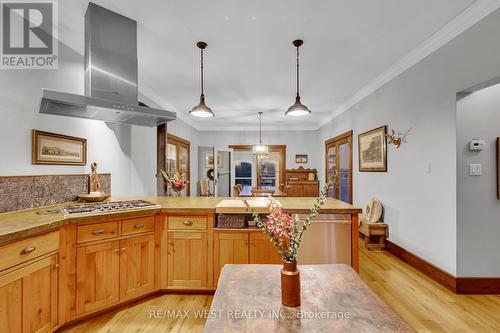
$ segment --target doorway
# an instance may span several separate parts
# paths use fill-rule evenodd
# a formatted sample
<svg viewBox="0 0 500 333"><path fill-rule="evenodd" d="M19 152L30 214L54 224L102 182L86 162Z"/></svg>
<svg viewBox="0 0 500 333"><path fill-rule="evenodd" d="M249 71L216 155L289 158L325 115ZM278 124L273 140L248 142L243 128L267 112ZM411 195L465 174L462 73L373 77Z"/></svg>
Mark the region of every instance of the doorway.
<svg viewBox="0 0 500 333"><path fill-rule="evenodd" d="M330 190L328 196L342 201L347 203L352 204L352 179L353 175L352 168L352 136L353 132L352 130L345 133L325 141L325 182L331 180L334 173L336 170L338 176Z"/></svg>

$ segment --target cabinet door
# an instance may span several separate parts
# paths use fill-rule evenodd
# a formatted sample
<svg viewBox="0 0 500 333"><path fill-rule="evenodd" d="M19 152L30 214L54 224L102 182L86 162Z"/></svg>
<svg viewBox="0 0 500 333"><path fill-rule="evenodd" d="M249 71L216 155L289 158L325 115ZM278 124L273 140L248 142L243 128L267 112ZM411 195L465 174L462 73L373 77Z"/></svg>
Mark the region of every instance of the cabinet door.
<svg viewBox="0 0 500 333"><path fill-rule="evenodd" d="M137 297L154 290L154 252L155 248L154 235L145 235L122 240L120 242L120 300Z"/></svg>
<svg viewBox="0 0 500 333"><path fill-rule="evenodd" d="M113 241L92 245L82 246L77 249L77 272L76 313L79 315L99 309L116 303L119 299L119 241Z"/></svg>
<svg viewBox="0 0 500 333"><path fill-rule="evenodd" d="M218 232L214 232L214 242L215 246L214 253L214 282L217 283L222 267L226 264L249 264L248 233Z"/></svg>
<svg viewBox="0 0 500 333"><path fill-rule="evenodd" d="M0 278L0 332L19 333L42 333L51 331L57 324L57 287L58 281L57 254L53 256L43 259L5 275Z"/></svg>
<svg viewBox="0 0 500 333"><path fill-rule="evenodd" d="M303 195L303 186L300 184L289 184L290 187L289 187L287 195L289 197L302 197Z"/></svg>
<svg viewBox="0 0 500 333"><path fill-rule="evenodd" d="M249 235L250 242L249 243L249 260L250 264L278 264L283 263L277 249L270 241L269 237L265 233L261 232L251 232Z"/></svg>
<svg viewBox="0 0 500 333"><path fill-rule="evenodd" d="M318 197L319 195L318 184L316 183L312 183L314 184L303 184L303 196L306 197Z"/></svg>
<svg viewBox="0 0 500 333"><path fill-rule="evenodd" d="M206 232L168 232L168 254L167 267L168 287L200 288L204 288L208 286L207 263L207 253L208 245Z"/></svg>

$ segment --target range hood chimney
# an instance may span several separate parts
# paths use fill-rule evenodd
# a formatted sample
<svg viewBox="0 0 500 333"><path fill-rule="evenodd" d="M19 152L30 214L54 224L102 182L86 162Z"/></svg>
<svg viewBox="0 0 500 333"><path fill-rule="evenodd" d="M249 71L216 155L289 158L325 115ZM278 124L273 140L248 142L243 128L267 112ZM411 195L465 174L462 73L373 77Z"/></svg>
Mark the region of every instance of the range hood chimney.
<svg viewBox="0 0 500 333"><path fill-rule="evenodd" d="M85 15L85 53L84 57L85 71L85 95L73 94L44 89L39 112L49 114L101 120L108 122L123 123L145 126L156 126L176 119L175 112L152 108L145 106L139 106L138 97L137 28L137 22L90 2Z"/></svg>

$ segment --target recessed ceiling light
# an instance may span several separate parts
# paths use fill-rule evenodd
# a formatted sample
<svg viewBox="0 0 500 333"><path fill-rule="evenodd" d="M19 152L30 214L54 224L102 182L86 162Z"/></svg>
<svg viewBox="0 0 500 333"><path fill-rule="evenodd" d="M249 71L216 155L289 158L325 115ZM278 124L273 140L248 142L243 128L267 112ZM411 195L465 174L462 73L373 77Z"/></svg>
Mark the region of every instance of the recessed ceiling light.
<svg viewBox="0 0 500 333"><path fill-rule="evenodd" d="M251 18L252 20L256 20L258 18L256 16L252 16Z"/></svg>
<svg viewBox="0 0 500 333"><path fill-rule="evenodd" d="M224 19L224 20L228 21L230 19L229 16L225 16Z"/></svg>

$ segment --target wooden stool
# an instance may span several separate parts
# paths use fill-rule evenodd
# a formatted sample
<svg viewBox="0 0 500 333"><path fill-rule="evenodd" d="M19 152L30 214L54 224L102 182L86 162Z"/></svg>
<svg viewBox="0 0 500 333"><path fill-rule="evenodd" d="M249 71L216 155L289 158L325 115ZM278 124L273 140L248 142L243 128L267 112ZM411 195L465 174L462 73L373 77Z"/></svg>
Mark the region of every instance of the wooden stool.
<svg viewBox="0 0 500 333"><path fill-rule="evenodd" d="M383 250L385 247L385 241L388 236L388 225L384 223L370 223L362 222L359 228L359 232L364 235L365 245L367 249Z"/></svg>
<svg viewBox="0 0 500 333"><path fill-rule="evenodd" d="M366 207L365 214L360 216L360 220L359 231L364 237L365 241L365 247L368 249L374 249L381 250L385 248L385 241L388 236L388 225L382 222L383 208L379 200L375 198L372 198Z"/></svg>

